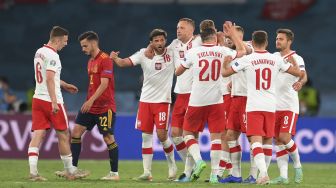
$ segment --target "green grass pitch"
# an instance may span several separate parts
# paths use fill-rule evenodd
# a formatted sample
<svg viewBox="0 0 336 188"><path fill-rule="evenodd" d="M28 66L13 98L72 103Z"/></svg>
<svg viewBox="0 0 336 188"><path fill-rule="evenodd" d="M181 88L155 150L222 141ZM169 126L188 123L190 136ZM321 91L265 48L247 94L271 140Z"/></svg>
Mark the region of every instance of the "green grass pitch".
<svg viewBox="0 0 336 188"><path fill-rule="evenodd" d="M0 160L0 187L22 187L20 188L33 187L49 188L56 187L71 187L78 188L83 187L98 188L102 188L106 187L111 188L127 188L131 187L142 188L149 188L154 187L158 188L175 187L173 188L182 187L198 188L201 187L241 187L258 186L256 185L232 184L226 184L210 185L203 181L208 178L210 170L210 163L202 174L201 177L198 181L191 183L182 183L168 182L166 179L168 171L166 161L154 161L152 166L153 178L153 182L141 182L133 181L132 178L136 177L142 173L142 161L119 161L119 171L121 179L119 182L103 181L99 180L99 178L106 175L109 171L109 165L107 160L80 160L80 168L89 170L91 174L90 176L84 179L73 181L67 181L54 175L54 171L62 169L62 164L61 160L39 160L39 173L49 180L45 182L30 182L28 179L28 162L25 160ZM336 187L336 164L330 163L303 163L304 175L304 182L301 184L297 184L293 183L293 169L291 163L289 167L289 172L290 184L286 186L295 187L309 187L313 188ZM273 161L269 170L269 174L271 178L277 177L279 175L276 164ZM249 165L248 163L243 163L242 167L243 177L247 176ZM179 174L183 171L183 166L181 162L178 162ZM285 187L282 185L267 185L271 187Z"/></svg>

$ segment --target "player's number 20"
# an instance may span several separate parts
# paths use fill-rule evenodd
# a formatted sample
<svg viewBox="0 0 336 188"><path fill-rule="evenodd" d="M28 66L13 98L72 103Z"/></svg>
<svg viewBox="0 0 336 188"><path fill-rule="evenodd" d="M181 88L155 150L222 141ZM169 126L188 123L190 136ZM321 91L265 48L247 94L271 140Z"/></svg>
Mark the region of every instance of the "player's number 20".
<svg viewBox="0 0 336 188"><path fill-rule="evenodd" d="M211 65L210 74L207 70L209 69L209 61L205 59L203 59L199 61L199 67L202 68L199 75L199 81L208 81L210 80L210 76L213 81L219 80L218 79L220 75L221 63L221 61L217 59L212 60Z"/></svg>

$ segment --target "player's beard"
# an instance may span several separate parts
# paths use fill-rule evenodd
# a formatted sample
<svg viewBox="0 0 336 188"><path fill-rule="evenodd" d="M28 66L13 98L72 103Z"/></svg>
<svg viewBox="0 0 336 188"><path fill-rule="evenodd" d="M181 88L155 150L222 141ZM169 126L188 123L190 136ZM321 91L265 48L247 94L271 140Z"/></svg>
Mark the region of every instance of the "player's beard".
<svg viewBox="0 0 336 188"><path fill-rule="evenodd" d="M163 47L165 46L158 46L155 50L158 54L162 54L163 53L165 48Z"/></svg>

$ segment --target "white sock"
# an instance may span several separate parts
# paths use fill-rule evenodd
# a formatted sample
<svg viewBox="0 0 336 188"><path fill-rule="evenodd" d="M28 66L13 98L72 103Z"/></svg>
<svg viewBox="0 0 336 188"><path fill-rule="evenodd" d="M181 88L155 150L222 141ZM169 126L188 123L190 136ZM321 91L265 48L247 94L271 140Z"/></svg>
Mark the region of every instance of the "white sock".
<svg viewBox="0 0 336 188"><path fill-rule="evenodd" d="M172 143L169 138L166 141L162 142L161 143L165 152L165 155L167 159L168 165L168 167L171 171L173 168L177 169L174 156L174 148L172 144Z"/></svg>
<svg viewBox="0 0 336 188"><path fill-rule="evenodd" d="M193 135L186 135L184 138L186 145L187 145L188 151L193 158L195 162L200 161L198 160L202 160L201 154L200 153L200 149L197 141Z"/></svg>
<svg viewBox="0 0 336 188"><path fill-rule="evenodd" d="M290 142L286 144L286 148L289 153L292 160L293 160L293 164L294 168L301 168L301 165L299 152L297 147L294 141L293 142L292 138Z"/></svg>
<svg viewBox="0 0 336 188"><path fill-rule="evenodd" d="M241 150L241 146L240 146L238 141L236 140L234 141L229 141L227 142L229 146L230 150L231 161L232 165L232 175L235 177L241 177L241 159L242 155Z"/></svg>
<svg viewBox="0 0 336 188"><path fill-rule="evenodd" d="M257 178L258 170L258 169L254 160L254 158L252 148L250 150L250 173L248 173L256 179Z"/></svg>
<svg viewBox="0 0 336 188"><path fill-rule="evenodd" d="M66 155L62 156L61 154L60 158L62 159L64 166L65 171L71 174L73 174L76 170L76 166L75 168L72 164L72 154L68 154L70 155Z"/></svg>
<svg viewBox="0 0 336 188"><path fill-rule="evenodd" d="M276 155L277 163L280 173L280 176L286 179L288 179L288 165L289 157L285 146L283 145L279 145L275 147L276 151Z"/></svg>
<svg viewBox="0 0 336 188"><path fill-rule="evenodd" d="M29 147L28 150L28 159L30 170L30 174L35 175L39 174L38 173L37 166L38 161L39 149L38 147Z"/></svg>
<svg viewBox="0 0 336 188"><path fill-rule="evenodd" d="M195 162L193 158L189 152L188 151L186 158L184 173L185 173L186 177L190 177L194 166L195 164Z"/></svg>
<svg viewBox="0 0 336 188"><path fill-rule="evenodd" d="M142 133L142 154L143 162L144 174L149 175L151 175L151 170L153 155L153 151L152 147L153 143L153 135L151 134Z"/></svg>
<svg viewBox="0 0 336 188"><path fill-rule="evenodd" d="M226 162L224 156L224 151L222 150L220 154L219 168L218 173L217 175L221 177L222 177L226 168Z"/></svg>
<svg viewBox="0 0 336 188"><path fill-rule="evenodd" d="M267 171L266 163L265 160L265 156L263 152L262 145L262 144L258 142L254 142L256 143L253 143L251 147L252 147L253 154L254 156L254 160L260 172L259 175L260 178L262 178L266 176L268 176Z"/></svg>
<svg viewBox="0 0 336 188"><path fill-rule="evenodd" d="M273 146L268 144L264 144L266 145L263 145L263 149L265 157L265 160L267 168L267 170L271 162L272 158L272 148Z"/></svg>
<svg viewBox="0 0 336 188"><path fill-rule="evenodd" d="M222 150L221 149L221 140L219 139L214 139L216 140L212 140L211 143L212 144L211 147L210 155L211 161L211 173L214 174L218 174L219 167L220 155Z"/></svg>
<svg viewBox="0 0 336 188"><path fill-rule="evenodd" d="M174 137L172 138L178 154L184 163L186 162L186 159L188 151L185 143L182 136L180 137Z"/></svg>

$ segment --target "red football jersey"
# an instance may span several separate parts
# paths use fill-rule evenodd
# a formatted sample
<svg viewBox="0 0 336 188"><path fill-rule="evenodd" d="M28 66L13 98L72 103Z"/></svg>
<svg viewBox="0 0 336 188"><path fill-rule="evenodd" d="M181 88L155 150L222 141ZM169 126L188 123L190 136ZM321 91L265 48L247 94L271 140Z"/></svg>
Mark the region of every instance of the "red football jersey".
<svg viewBox="0 0 336 188"><path fill-rule="evenodd" d="M91 108L89 112L95 114L99 114L104 113L108 111L108 109L112 109L113 112L116 112L116 107L114 93L115 86L114 82L113 63L112 61L107 54L101 51L100 51L97 56L93 59L91 58L88 63L88 67L89 83L88 91L87 100L94 94L101 83L101 78L109 78L109 82L108 86L105 91L101 94L101 96L96 99Z"/></svg>

